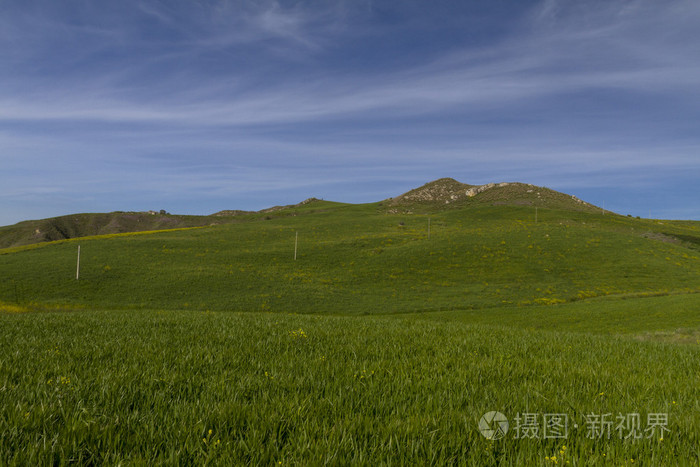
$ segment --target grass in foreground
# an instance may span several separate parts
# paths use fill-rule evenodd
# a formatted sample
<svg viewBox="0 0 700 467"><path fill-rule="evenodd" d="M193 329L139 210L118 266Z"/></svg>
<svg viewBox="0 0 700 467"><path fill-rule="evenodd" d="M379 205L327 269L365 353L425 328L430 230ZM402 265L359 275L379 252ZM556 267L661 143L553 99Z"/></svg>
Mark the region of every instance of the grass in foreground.
<svg viewBox="0 0 700 467"><path fill-rule="evenodd" d="M697 465L699 458L700 347L570 332L564 326L558 331L518 329L502 317L500 327L471 323L468 318L445 320L407 316L338 317L260 313L254 314L145 310L122 312L91 311L0 314L0 433L0 465L87 463L237 463L302 465L355 463L359 464L576 465ZM637 441L621 440L614 428L610 437L589 439L585 418L589 414L639 414L643 431L651 414L667 414L667 427ZM568 437L560 439L515 439L515 416L523 413L568 415ZM478 430L479 417L494 409L508 416L512 430L500 441L487 441Z"/></svg>

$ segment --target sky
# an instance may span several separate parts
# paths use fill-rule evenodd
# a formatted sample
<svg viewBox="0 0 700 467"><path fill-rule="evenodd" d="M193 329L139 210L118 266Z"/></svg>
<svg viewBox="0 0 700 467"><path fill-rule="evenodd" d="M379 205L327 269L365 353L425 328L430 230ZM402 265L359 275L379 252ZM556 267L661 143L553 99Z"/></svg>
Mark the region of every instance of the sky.
<svg viewBox="0 0 700 467"><path fill-rule="evenodd" d="M464 183L523 182L553 188L622 214L657 218L700 219L700 3L696 0L500 0L478 1L438 0L277 0L0 0L0 225L79 212L164 210L180 214L208 214L225 209L256 210L276 205L297 203L308 197L354 203L377 201L398 195L437 178L452 177Z"/></svg>

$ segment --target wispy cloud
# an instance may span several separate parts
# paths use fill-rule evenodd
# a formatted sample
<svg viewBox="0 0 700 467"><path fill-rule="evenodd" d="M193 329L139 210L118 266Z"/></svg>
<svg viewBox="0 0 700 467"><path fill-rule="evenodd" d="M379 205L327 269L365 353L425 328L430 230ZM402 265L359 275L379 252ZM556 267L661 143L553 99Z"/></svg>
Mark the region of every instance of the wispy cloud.
<svg viewBox="0 0 700 467"><path fill-rule="evenodd" d="M654 185L654 175L700 170L698 126L700 63L700 3L689 1L543 1L526 10L518 2L507 19L498 7L475 16L472 10L438 13L419 3L378 2L371 8L350 2L162 2L147 0L82 5L36 0L28 3L0 3L0 158L7 171L0 175L0 194L19 200L24 194L60 190L67 196L80 190L117 196L127 179L130 191L171 196L180 188L208 200L277 188L296 193L306 187L384 179L390 197L394 188L433 176L454 176L470 183L506 180L531 181L560 187L609 186L617 179L629 186ZM451 17L485 22L479 31L434 26L460 23ZM38 165L55 171L53 180L37 170Z"/></svg>
<svg viewBox="0 0 700 467"><path fill-rule="evenodd" d="M627 92L662 93L694 91L700 71L697 56L700 40L688 40L700 35L692 30L688 17L700 18L700 8L686 2L673 9L641 7L633 11L606 6L600 11L591 7L583 12L558 13L563 17L539 14L515 36L485 49L452 54L418 67L377 74L370 69L341 76L320 68L285 75L258 77L259 83L242 91L235 69L213 76L179 70L153 78L148 89L139 89L129 85L129 73L138 74L141 63L132 63L129 70L89 77L94 84L76 83L35 93L35 102L1 96L0 119L68 119L227 125L271 124L335 118L364 118L366 114L396 118L445 111L480 109L485 106L510 107L520 102L594 89L623 89ZM239 18L228 11L234 33L224 38L218 33L204 37L227 45L272 36L307 47L315 47L309 15L296 9L284 11L276 2L254 12L242 11ZM180 23L154 7L140 4L142 9L173 28ZM191 46L203 38L200 34L183 40ZM185 49L182 55L202 53L200 49ZM549 2L540 10L551 11L554 3ZM687 29L683 35L677 32L679 23ZM158 56L144 57L140 60L158 60ZM160 99L147 98L152 92Z"/></svg>

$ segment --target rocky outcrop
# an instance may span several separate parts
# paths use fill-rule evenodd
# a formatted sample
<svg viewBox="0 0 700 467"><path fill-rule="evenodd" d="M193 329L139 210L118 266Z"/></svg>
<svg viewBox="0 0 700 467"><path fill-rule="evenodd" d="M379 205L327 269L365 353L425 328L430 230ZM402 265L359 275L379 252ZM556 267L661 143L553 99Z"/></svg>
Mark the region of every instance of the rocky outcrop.
<svg viewBox="0 0 700 467"><path fill-rule="evenodd" d="M555 191L545 187L516 182L489 183L481 185L467 185L450 178L443 178L426 184L388 201L390 208L386 212L393 213L410 213L416 209L428 206L432 209L446 209L455 206L469 205L514 206L529 206L556 209L567 209L589 211L599 209L579 199L575 196Z"/></svg>
<svg viewBox="0 0 700 467"><path fill-rule="evenodd" d="M471 185L467 185L450 178L442 178L429 183L403 194L391 200L390 204L394 205L405 204L412 204L416 203L421 204L438 202L447 204L460 198L464 197L465 190L471 187Z"/></svg>
<svg viewBox="0 0 700 467"><path fill-rule="evenodd" d="M489 189L496 187L504 187L510 185L507 181L502 183L489 183L484 185L476 186L471 188L466 191L466 196L472 197Z"/></svg>

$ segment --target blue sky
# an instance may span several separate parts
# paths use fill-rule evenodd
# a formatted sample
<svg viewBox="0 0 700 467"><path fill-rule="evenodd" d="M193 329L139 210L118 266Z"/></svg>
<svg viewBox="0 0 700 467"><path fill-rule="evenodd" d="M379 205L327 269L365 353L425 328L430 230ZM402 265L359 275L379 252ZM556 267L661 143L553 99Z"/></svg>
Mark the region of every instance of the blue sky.
<svg viewBox="0 0 700 467"><path fill-rule="evenodd" d="M80 0L0 0L0 224L78 212L162 209L175 213L206 214L225 209L255 209L298 202L310 196L345 202L371 202L394 196L441 176L472 184L518 181L551 187L623 214L700 220L700 2L687 0L401 1L385 0L254 1L250 0L122 0L115 2Z"/></svg>

